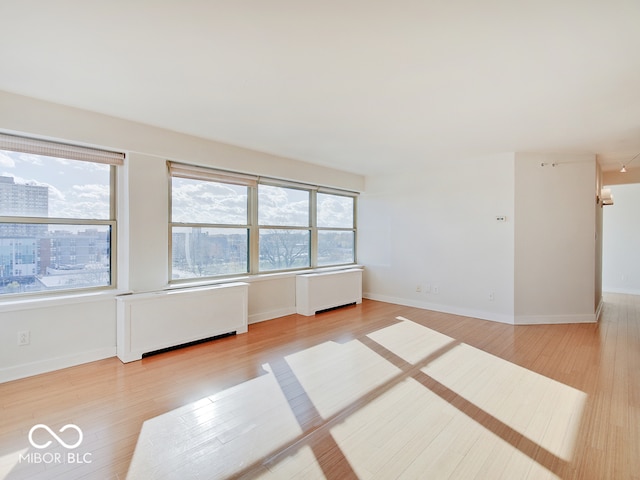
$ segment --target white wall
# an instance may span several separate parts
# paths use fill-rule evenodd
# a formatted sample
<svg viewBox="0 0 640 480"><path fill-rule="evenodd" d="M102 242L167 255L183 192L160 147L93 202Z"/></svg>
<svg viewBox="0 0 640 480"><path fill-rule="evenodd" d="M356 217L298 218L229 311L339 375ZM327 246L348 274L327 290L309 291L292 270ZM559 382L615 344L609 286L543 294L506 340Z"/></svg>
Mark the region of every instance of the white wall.
<svg viewBox="0 0 640 480"><path fill-rule="evenodd" d="M0 131L30 135L115 149L127 152L127 162L119 177L118 264L118 290L141 292L165 288L168 283L168 186L166 163L168 159L358 191L363 189L365 179L361 176L201 139L94 113L11 94L0 92ZM115 291L104 294L39 301L9 301L0 298L0 382L115 355L115 336L116 324ZM273 275L249 279L249 323L295 313L295 277ZM31 345L17 347L17 332L28 329L31 333Z"/></svg>
<svg viewBox="0 0 640 480"><path fill-rule="evenodd" d="M603 232L603 291L610 292L640 295L640 217L638 210L640 203L640 184L634 184L610 186L614 200L614 205L604 207Z"/></svg>
<svg viewBox="0 0 640 480"><path fill-rule="evenodd" d="M366 177L366 191L359 198L359 238L358 253L359 263L364 265L364 297L509 323L513 322L514 302L514 154L506 154L457 162L454 167L431 167L405 174ZM506 216L507 222L496 222L496 216ZM415 292L419 284L422 292Z"/></svg>
<svg viewBox="0 0 640 480"><path fill-rule="evenodd" d="M32 304L28 309L19 304L4 303L0 308L0 382L7 381L39 373L50 371L115 355L116 330L115 325L116 306L114 298L84 298L80 297L70 301L49 301ZM24 330L31 331L31 343L27 346L17 346L17 332Z"/></svg>
<svg viewBox="0 0 640 480"><path fill-rule="evenodd" d="M455 163L455 168L430 167L420 171L390 176L366 177L366 192L360 198L359 225L359 262L365 265L364 290L368 298L516 324L595 322L600 293L599 207L595 204L599 178L595 155L529 154L509 154ZM498 215L506 215L507 223L495 222Z"/></svg>
<svg viewBox="0 0 640 480"><path fill-rule="evenodd" d="M515 240L515 323L563 323L595 321L596 271L596 209L597 169L594 155L516 154L515 213L516 217Z"/></svg>

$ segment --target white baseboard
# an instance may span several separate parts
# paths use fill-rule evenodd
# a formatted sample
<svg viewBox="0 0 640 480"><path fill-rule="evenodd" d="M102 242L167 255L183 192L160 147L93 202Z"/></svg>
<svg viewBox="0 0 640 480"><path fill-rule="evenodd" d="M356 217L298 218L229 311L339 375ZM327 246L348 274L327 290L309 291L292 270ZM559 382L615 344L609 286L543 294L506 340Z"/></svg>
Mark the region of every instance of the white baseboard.
<svg viewBox="0 0 640 480"><path fill-rule="evenodd" d="M627 288L607 287L603 287L603 292L606 293L626 294L631 295L640 295L640 290L631 288Z"/></svg>
<svg viewBox="0 0 640 480"><path fill-rule="evenodd" d="M66 356L53 358L35 362L0 369L0 383L7 382L57 370L116 356L116 346L73 354Z"/></svg>
<svg viewBox="0 0 640 480"><path fill-rule="evenodd" d="M597 316L595 312L594 314L578 314L556 315L515 315L515 325L539 325L562 324L589 323L597 323Z"/></svg>
<svg viewBox="0 0 640 480"><path fill-rule="evenodd" d="M417 308L439 312L491 321L508 324L514 324L514 319L512 315L503 314L478 310L431 303L396 297L389 296L370 293L363 293L363 298Z"/></svg>
<svg viewBox="0 0 640 480"><path fill-rule="evenodd" d="M292 306L266 312L256 313L258 314L252 314L248 316L248 324L252 324L261 322L289 315L296 313L296 307Z"/></svg>
<svg viewBox="0 0 640 480"><path fill-rule="evenodd" d="M546 315L508 315L484 311L430 303L401 298L369 293L364 293L363 297L368 299L440 312L508 324L519 325L556 324L579 323L594 323L598 320L602 307L602 301L595 313L591 314Z"/></svg>

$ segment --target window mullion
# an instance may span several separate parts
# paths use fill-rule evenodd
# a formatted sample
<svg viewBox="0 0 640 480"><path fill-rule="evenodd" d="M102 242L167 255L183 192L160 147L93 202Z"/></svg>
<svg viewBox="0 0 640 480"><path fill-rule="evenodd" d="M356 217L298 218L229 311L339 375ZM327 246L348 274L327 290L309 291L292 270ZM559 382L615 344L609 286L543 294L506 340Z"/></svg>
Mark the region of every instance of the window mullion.
<svg viewBox="0 0 640 480"><path fill-rule="evenodd" d="M318 239L317 216L317 190L311 191L310 212L311 231L310 248L310 266L315 269L318 265Z"/></svg>
<svg viewBox="0 0 640 480"><path fill-rule="evenodd" d="M250 274L257 274L259 270L259 239L258 216L258 195L257 186L253 186L249 188L248 201L249 241L249 270Z"/></svg>
<svg viewBox="0 0 640 480"><path fill-rule="evenodd" d="M117 192L117 175L116 168L113 164L110 168L110 191L113 192L110 199L110 219L117 219L117 201L115 192Z"/></svg>
<svg viewBox="0 0 640 480"><path fill-rule="evenodd" d="M355 264L358 260L357 261L358 248L358 235L357 231L358 221L357 214L358 210L357 206L358 198L357 196L353 198L353 236L354 234L353 240L354 244L353 245L353 260Z"/></svg>

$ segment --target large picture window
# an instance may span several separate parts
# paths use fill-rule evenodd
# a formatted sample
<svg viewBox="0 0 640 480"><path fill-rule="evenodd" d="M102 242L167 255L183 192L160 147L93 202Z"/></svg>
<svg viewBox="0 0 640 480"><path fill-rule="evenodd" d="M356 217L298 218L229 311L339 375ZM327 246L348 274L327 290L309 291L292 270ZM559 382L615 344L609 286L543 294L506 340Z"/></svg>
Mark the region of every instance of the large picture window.
<svg viewBox="0 0 640 480"><path fill-rule="evenodd" d="M0 134L0 272L0 295L109 287L114 285L115 233L116 226L115 203L115 167L123 163L125 154Z"/></svg>
<svg viewBox="0 0 640 480"><path fill-rule="evenodd" d="M244 273L248 273L248 187L217 182L178 178L173 177L172 182L172 275L173 279Z"/></svg>
<svg viewBox="0 0 640 480"><path fill-rule="evenodd" d="M171 277L172 281L216 276L245 274L249 272L249 199L250 189L255 183L249 178L213 175L211 171L169 162L171 177Z"/></svg>
<svg viewBox="0 0 640 480"><path fill-rule="evenodd" d="M260 184L258 189L259 257L259 271L286 270L311 266L311 244L310 203L311 191L280 186Z"/></svg>
<svg viewBox="0 0 640 480"><path fill-rule="evenodd" d="M351 264L355 263L356 225L355 219L356 193L328 190L314 186L221 171L168 161L170 180L170 231L171 281L176 282L201 278L253 274Z"/></svg>

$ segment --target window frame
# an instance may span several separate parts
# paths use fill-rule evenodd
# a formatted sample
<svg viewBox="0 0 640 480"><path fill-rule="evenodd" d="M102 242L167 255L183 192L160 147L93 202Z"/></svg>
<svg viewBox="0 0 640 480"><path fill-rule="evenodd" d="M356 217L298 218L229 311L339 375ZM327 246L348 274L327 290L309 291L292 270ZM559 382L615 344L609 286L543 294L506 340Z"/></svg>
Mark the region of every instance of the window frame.
<svg viewBox="0 0 640 480"><path fill-rule="evenodd" d="M322 268L337 268L357 264L357 206L358 192L289 181L270 177L264 177L171 161L167 161L168 180L169 214L168 274L169 284L181 284L198 282L217 281L242 277L266 275L281 273L306 271ZM177 226L195 226L205 228L244 228L244 225L228 225L173 222L172 215L172 180L175 175L196 180L247 185L248 189L248 249L248 271L243 273L173 279L173 228ZM309 231L309 266L269 270L260 270L260 232L267 229ZM304 191L309 193L309 209L308 226L268 225L259 223L259 185L279 187ZM353 233L353 261L344 263L318 266L318 234L322 231L344 231ZM347 197L353 199L353 225L349 227L317 227L317 197L318 193Z"/></svg>
<svg viewBox="0 0 640 480"><path fill-rule="evenodd" d="M109 218L105 219L49 217L37 216L0 215L0 225L11 224L52 226L53 225L88 226L109 226L109 281L108 285L44 289L39 291L27 292L5 293L0 294L0 300L29 297L55 296L111 290L117 289L118 271L118 226L117 215L118 209L117 180L118 174L117 167L124 165L126 153L95 147L10 134L0 132L0 151L9 151L17 153L23 153L107 165L109 166Z"/></svg>
<svg viewBox="0 0 640 480"><path fill-rule="evenodd" d="M306 187L300 184L290 182L278 181L271 179L258 180L257 191L258 203L256 207L256 211L258 218L260 214L259 193L260 185L271 187L302 191L308 193L308 203L307 220L306 225L282 225L260 224L259 219L256 224L258 249L258 255L252 260L255 260L252 272L256 274L264 274L300 270L313 268L313 241L314 237L313 226L314 221L313 208L314 201L313 196L314 189L310 186ZM309 245L308 249L309 265L307 266L267 270L260 270L260 234L261 230L279 230L309 232Z"/></svg>
<svg viewBox="0 0 640 480"><path fill-rule="evenodd" d="M187 165L179 164L175 162L167 162L168 170L168 188L169 194L168 211L169 219L168 260L168 275L169 283L184 283L212 279L244 276L249 274L251 267L250 263L251 255L251 218L252 188L247 184L247 224L229 224L194 222L173 222L173 178L184 178L199 181L206 181L218 183L227 183L233 185L243 184L232 181L224 182L224 176L220 176L214 172L208 176L206 171L201 179L197 177L198 173L202 169L197 167L190 171ZM247 271L240 273L224 274L198 277L198 276L181 279L173 279L173 231L175 227L198 228L233 229L245 229L247 232Z"/></svg>
<svg viewBox="0 0 640 480"><path fill-rule="evenodd" d="M328 268L346 265L351 265L356 264L357 260L357 204L358 196L350 194L350 192L344 192L336 190L323 188L319 188L314 194L314 206L316 210L314 217L316 223L315 227L316 231L315 237L316 241L316 251L313 257L316 263L314 267L317 268ZM343 232L353 232L353 262L318 266L318 242L320 231ZM353 200L352 210L353 208L352 217L353 221L351 227L321 227L317 226L317 195L319 194L332 195L345 197Z"/></svg>

